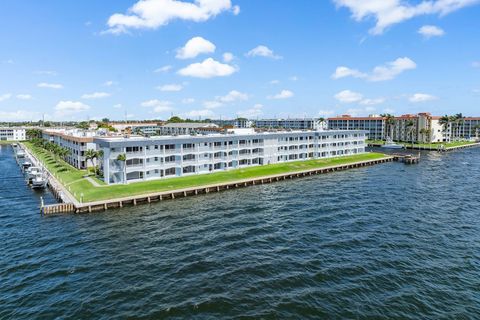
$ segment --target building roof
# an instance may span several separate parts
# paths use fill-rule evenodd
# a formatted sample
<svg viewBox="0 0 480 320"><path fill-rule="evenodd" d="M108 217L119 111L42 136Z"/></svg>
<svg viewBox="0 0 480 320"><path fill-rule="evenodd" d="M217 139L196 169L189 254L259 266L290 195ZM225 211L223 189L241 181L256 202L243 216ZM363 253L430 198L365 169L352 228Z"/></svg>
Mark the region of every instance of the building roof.
<svg viewBox="0 0 480 320"><path fill-rule="evenodd" d="M213 123L197 123L193 122L191 123L168 123L161 126L161 127L178 128L186 128L190 129L205 128L218 128L218 125L217 125Z"/></svg>

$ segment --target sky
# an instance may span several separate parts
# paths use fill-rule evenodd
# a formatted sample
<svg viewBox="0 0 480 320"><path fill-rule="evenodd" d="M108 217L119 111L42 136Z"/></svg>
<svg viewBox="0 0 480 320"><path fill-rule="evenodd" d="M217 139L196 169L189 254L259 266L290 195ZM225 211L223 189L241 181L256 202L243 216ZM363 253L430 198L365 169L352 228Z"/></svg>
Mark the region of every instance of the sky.
<svg viewBox="0 0 480 320"><path fill-rule="evenodd" d="M401 114L427 112L437 115L461 113L468 116L480 116L480 0L283 0L102 0L65 1L61 0L3 0L0 4L0 121L71 120L79 121L107 118L114 120L167 119L173 115L195 119L245 117L249 118L326 117L347 114L355 116L386 113Z"/></svg>

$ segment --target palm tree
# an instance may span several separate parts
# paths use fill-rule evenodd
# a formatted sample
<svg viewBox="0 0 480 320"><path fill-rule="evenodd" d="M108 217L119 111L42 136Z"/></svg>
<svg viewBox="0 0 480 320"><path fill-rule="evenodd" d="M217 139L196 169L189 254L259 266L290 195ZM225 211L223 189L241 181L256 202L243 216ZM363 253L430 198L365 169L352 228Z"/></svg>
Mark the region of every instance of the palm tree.
<svg viewBox="0 0 480 320"><path fill-rule="evenodd" d="M96 151L92 149L88 149L85 153L84 156L87 163L87 171L89 171L88 168L88 161L90 160L92 164L93 168L95 166L94 161L94 160L96 157Z"/></svg>
<svg viewBox="0 0 480 320"><path fill-rule="evenodd" d="M97 160L103 159L104 153L104 151L103 150L99 150L96 152L96 156ZM102 169L103 167L103 161L99 161L100 165L97 165L98 169L99 172L101 167Z"/></svg>
<svg viewBox="0 0 480 320"><path fill-rule="evenodd" d="M413 135L414 125L415 125L413 120L409 120L406 124L407 131L410 136L411 144L412 142L412 148L414 143L413 140Z"/></svg>
<svg viewBox="0 0 480 320"><path fill-rule="evenodd" d="M450 134L448 134L448 142L450 142L451 138L451 122L452 118L447 115L440 117L439 123L443 128L444 133L445 133L449 130L450 130Z"/></svg>
<svg viewBox="0 0 480 320"><path fill-rule="evenodd" d="M475 136L477 141L479 140L480 124L476 124L478 125L474 126L475 132Z"/></svg>
<svg viewBox="0 0 480 320"><path fill-rule="evenodd" d="M117 161L123 162L123 182L126 183L126 154L119 154L117 157Z"/></svg>
<svg viewBox="0 0 480 320"><path fill-rule="evenodd" d="M462 113L459 113L454 116L455 118L455 122L457 129L456 135L458 139L460 136L459 131L460 133L460 127L462 127L462 137L464 137L464 132L463 128L464 126L465 118Z"/></svg>
<svg viewBox="0 0 480 320"><path fill-rule="evenodd" d="M387 140L389 139L393 140L393 128L395 124L395 118L393 115L389 114L381 114L381 117L384 117L387 125L388 131Z"/></svg>

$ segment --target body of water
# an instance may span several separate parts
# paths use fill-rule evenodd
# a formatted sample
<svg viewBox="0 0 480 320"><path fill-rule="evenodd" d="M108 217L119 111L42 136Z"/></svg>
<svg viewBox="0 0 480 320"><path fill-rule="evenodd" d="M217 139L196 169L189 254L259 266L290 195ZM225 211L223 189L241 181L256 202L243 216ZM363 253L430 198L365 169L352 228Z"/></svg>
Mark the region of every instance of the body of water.
<svg viewBox="0 0 480 320"><path fill-rule="evenodd" d="M92 214L41 216L38 211L39 195L26 186L9 146L0 146L0 319L123 319L127 318L178 319L252 318L259 319L342 318L365 319L379 318L430 319L448 318L473 319L480 317L480 148L442 154L423 152L421 164L409 166L393 163L194 197Z"/></svg>

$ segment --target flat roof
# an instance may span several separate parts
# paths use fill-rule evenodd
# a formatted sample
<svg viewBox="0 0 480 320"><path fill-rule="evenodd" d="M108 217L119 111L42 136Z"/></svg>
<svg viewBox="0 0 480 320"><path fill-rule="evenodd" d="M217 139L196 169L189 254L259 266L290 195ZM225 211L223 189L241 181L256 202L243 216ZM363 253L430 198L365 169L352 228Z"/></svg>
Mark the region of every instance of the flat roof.
<svg viewBox="0 0 480 320"><path fill-rule="evenodd" d="M328 135L343 134L362 133L367 134L368 130L335 130L313 131L299 131L262 132L240 134L220 134L198 135L194 136L190 135L166 136L160 136L144 137L138 136L126 138L124 137L95 137L94 142L101 145L110 144L126 145L124 144L134 145L139 142L146 144L151 143L167 144L171 142L176 143L189 143L193 141L224 141L232 139L241 139L264 138L271 136L278 136L283 137L306 135L322 135L326 134Z"/></svg>

